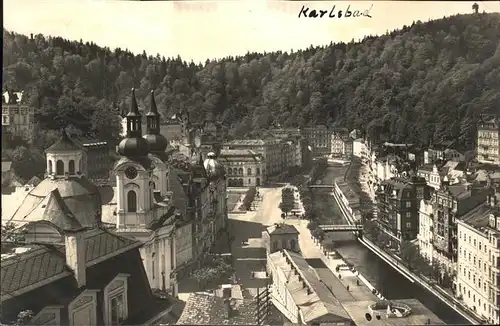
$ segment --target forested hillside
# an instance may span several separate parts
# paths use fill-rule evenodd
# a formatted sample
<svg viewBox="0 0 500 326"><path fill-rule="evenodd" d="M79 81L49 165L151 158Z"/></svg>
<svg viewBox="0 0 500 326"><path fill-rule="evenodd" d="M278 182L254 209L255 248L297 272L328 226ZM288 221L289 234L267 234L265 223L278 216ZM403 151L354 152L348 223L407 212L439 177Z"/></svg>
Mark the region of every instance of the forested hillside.
<svg viewBox="0 0 500 326"><path fill-rule="evenodd" d="M181 109L189 109L195 119L201 119L210 111L230 129L233 136L241 136L274 124L285 126L302 126L325 123L363 129L381 141L409 142L425 145L449 136L458 139L463 144L473 145L476 121L482 112L498 112L500 107L500 14L456 15L427 23L419 22L379 37L367 37L360 43L333 43L325 47L313 47L292 52L250 53L242 57L231 57L206 62L204 66L150 54L135 55L124 49L102 48L92 43L45 37L41 35L26 36L4 31L3 88L25 90L30 102L35 105L42 129L57 129L59 125L69 123L84 132L94 131L109 139L117 136L116 111L129 102L131 88L135 86L138 99L148 104L147 92L155 88L159 108L167 116Z"/></svg>

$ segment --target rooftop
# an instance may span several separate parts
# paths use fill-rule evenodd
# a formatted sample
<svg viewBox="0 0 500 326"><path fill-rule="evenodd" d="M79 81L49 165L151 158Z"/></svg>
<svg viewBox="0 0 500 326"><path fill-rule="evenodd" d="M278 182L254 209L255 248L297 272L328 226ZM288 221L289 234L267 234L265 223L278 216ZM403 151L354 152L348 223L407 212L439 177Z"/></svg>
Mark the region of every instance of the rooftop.
<svg viewBox="0 0 500 326"><path fill-rule="evenodd" d="M344 322L352 319L338 300L320 280L318 276L314 270L300 254L284 250L270 254L271 261L288 277L286 285L296 304L301 312L306 323L320 320L323 322ZM292 272L293 270L297 271L298 275Z"/></svg>
<svg viewBox="0 0 500 326"><path fill-rule="evenodd" d="M2 259L1 270L1 290L2 302L4 296L11 296L31 291L31 288L41 286L50 278L62 277L72 275L71 270L66 266L65 249L64 245L47 245L35 245L27 246L28 250L22 253L18 254ZM128 248L132 249L138 246L140 242L112 234L102 230L97 229L85 233L86 253L86 261L87 265L103 257L107 256L111 257L119 253L118 251Z"/></svg>
<svg viewBox="0 0 500 326"><path fill-rule="evenodd" d="M248 325L257 324L256 317L256 311L257 307L255 300L241 299L236 299L236 307L232 312L231 316L229 319L227 305L224 298L215 295L210 293L205 293L200 292L193 293L189 296L182 314L176 324L179 325Z"/></svg>
<svg viewBox="0 0 500 326"><path fill-rule="evenodd" d="M423 325L430 320L430 325L447 325L420 302L414 299L401 299L394 302L395 303L401 303L411 307L411 313L409 316L401 318L388 318L381 313L381 320L373 321L375 320L368 321L365 316L368 311L367 307L375 303L374 301L362 301L345 303L344 307L352 317L356 325L361 326L379 325L382 326L395 326L418 325Z"/></svg>
<svg viewBox="0 0 500 326"><path fill-rule="evenodd" d="M282 223L283 224L275 224L268 227L266 229L268 233L273 235L282 234L299 234L298 230L295 227L295 226Z"/></svg>
<svg viewBox="0 0 500 326"><path fill-rule="evenodd" d="M499 210L491 207L485 204L482 204L473 209L461 217L460 216L460 221L470 226L479 231L484 233L489 226L489 219L491 215L499 216Z"/></svg>

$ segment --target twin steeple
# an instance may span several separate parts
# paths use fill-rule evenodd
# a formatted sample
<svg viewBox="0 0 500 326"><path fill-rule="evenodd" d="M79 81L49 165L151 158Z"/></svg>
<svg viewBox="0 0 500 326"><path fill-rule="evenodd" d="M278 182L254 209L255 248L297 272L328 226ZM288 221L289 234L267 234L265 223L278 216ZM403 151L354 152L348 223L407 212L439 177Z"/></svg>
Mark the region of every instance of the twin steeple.
<svg viewBox="0 0 500 326"><path fill-rule="evenodd" d="M153 153L158 152L164 152L168 143L165 137L160 134L160 118L154 96L154 91L151 91L150 104L150 109L146 116L146 129L147 133L143 136L142 131L142 117L139 110L135 93L135 89L132 89L132 95L129 112L125 115L126 123L126 137L120 143L118 147L118 153L123 156L132 157L143 156L147 156L149 152Z"/></svg>

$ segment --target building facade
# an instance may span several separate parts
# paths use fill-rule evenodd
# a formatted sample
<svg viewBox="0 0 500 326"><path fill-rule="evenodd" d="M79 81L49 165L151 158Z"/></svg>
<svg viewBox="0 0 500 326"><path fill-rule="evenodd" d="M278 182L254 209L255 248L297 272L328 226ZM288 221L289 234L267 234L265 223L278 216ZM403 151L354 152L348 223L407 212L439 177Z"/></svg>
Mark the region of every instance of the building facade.
<svg viewBox="0 0 500 326"><path fill-rule="evenodd" d="M10 137L15 136L23 139L29 143L33 142L35 135L35 124L34 107L27 104L22 92L17 92L7 91L3 93L2 100L2 137Z"/></svg>
<svg viewBox="0 0 500 326"><path fill-rule="evenodd" d="M478 315L484 317L485 323L494 324L500 324L500 206L500 195L490 195L487 202L457 221L459 254L458 255L458 269L457 276L458 290L457 294L462 301Z"/></svg>
<svg viewBox="0 0 500 326"><path fill-rule="evenodd" d="M263 185L266 179L266 164L262 154L257 153L252 150L225 149L221 151L219 160L224 166L226 170L227 180L227 187L244 187L255 186L257 187Z"/></svg>
<svg viewBox="0 0 500 326"><path fill-rule="evenodd" d="M429 200L421 199L419 207L419 231L417 237L419 250L421 255L426 258L429 262L433 262L433 255L434 251L433 244L433 232L434 226L433 211L433 207Z"/></svg>
<svg viewBox="0 0 500 326"><path fill-rule="evenodd" d="M496 164L500 164L500 120L498 116L493 117L482 117L478 124L477 131L477 160L481 163Z"/></svg>
<svg viewBox="0 0 500 326"><path fill-rule="evenodd" d="M297 229L292 225L280 224L277 224L267 227L263 234L263 238L266 246L266 250L271 253L284 249L294 252L298 252L300 250L299 243L299 233Z"/></svg>
<svg viewBox="0 0 500 326"><path fill-rule="evenodd" d="M333 157L340 158L349 159L353 154L353 141L349 134L348 130L346 129L344 130L334 131L331 136L331 153Z"/></svg>
<svg viewBox="0 0 500 326"><path fill-rule="evenodd" d="M429 193L424 178L413 176L410 178L393 178L382 182L379 188L376 192L377 200L377 221L381 229L390 237L391 243L398 246L404 241L409 241L415 239L418 233L419 205L421 200L428 197Z"/></svg>
<svg viewBox="0 0 500 326"><path fill-rule="evenodd" d="M313 154L315 156L320 156L329 154L331 150L331 135L333 131L329 128L324 125L319 125L314 127L309 127L301 129L301 134L308 142L312 148Z"/></svg>
<svg viewBox="0 0 500 326"><path fill-rule="evenodd" d="M159 132L159 118L153 93L151 95L151 108L147 115L147 134L142 135L142 117L138 109L134 90L132 90L132 99L130 109L126 116L127 135L117 147L118 153L121 157L115 164L114 171L116 178L116 214L114 231L118 234L136 239L142 242L141 254L151 288L163 289L171 292L176 296L177 283L174 271L176 267L175 248L175 234L174 229L176 217L173 213L175 209L171 204L170 198L167 193L169 180L169 168L162 154L167 146L167 141Z"/></svg>

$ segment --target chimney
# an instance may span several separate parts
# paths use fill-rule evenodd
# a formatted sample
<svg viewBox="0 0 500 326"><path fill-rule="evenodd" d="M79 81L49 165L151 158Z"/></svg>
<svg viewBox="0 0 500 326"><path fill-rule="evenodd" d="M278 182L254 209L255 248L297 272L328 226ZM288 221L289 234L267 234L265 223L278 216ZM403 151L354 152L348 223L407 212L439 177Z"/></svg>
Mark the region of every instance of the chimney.
<svg viewBox="0 0 500 326"><path fill-rule="evenodd" d="M86 285L86 250L85 245L84 230L77 230L75 231L66 231L65 238L65 243L66 263L73 271L79 288Z"/></svg>

